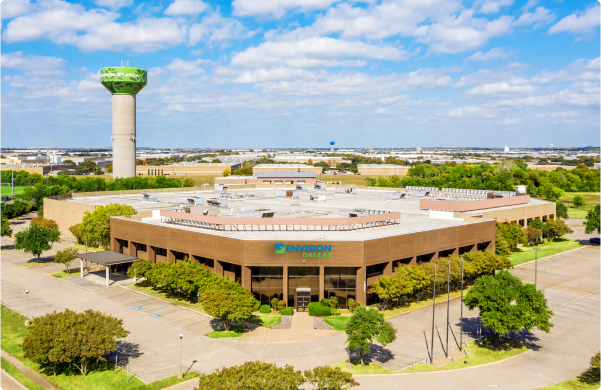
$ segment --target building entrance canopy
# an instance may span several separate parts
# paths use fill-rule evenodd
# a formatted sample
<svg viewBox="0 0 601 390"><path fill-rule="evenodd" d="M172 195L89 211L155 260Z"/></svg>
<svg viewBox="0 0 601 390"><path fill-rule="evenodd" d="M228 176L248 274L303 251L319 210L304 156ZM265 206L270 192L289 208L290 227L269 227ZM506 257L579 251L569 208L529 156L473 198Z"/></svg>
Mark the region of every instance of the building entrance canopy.
<svg viewBox="0 0 601 390"><path fill-rule="evenodd" d="M103 251L99 252L94 252L77 255L79 256L81 262L80 271L80 277L84 278L83 271L83 261L86 260L106 267L106 285L108 288L110 281L109 273L110 271L110 265L124 264L131 263L135 262L139 258L133 256L125 255L121 253L110 251Z"/></svg>

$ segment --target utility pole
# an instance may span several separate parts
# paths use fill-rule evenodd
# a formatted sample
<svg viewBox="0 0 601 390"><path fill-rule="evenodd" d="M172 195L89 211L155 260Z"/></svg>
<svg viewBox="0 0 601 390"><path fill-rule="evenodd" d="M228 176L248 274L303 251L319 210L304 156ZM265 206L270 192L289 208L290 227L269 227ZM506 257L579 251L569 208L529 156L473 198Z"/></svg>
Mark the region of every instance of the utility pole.
<svg viewBox="0 0 601 390"><path fill-rule="evenodd" d="M449 318L450 302L450 260L448 263L448 268L447 289L447 316L446 337L446 349L447 353L446 356L448 359L448 344L449 332L450 322Z"/></svg>
<svg viewBox="0 0 601 390"><path fill-rule="evenodd" d="M460 351L462 350L462 346L463 326L463 295L464 279L463 281L464 273L464 260L462 256L461 280L461 292L460 313L460 328L461 326L460 333Z"/></svg>
<svg viewBox="0 0 601 390"><path fill-rule="evenodd" d="M28 310L28 295L29 291L27 289L26 292L26 317L25 326L27 326L29 325Z"/></svg>
<svg viewBox="0 0 601 390"><path fill-rule="evenodd" d="M12 193L11 197L14 198L14 160L11 159L11 193Z"/></svg>
<svg viewBox="0 0 601 390"><path fill-rule="evenodd" d="M435 304L436 284L436 271L437 267L435 264L434 269L433 290L433 303L432 308L433 306L432 319L432 331L431 340L432 352L430 355L430 364L433 364L433 358L434 338L434 330L435 324L434 326L435 318Z"/></svg>
<svg viewBox="0 0 601 390"><path fill-rule="evenodd" d="M183 334L181 334L179 335L180 339L180 356L179 373L178 377L179 379L183 379L182 364L182 359L183 341Z"/></svg>

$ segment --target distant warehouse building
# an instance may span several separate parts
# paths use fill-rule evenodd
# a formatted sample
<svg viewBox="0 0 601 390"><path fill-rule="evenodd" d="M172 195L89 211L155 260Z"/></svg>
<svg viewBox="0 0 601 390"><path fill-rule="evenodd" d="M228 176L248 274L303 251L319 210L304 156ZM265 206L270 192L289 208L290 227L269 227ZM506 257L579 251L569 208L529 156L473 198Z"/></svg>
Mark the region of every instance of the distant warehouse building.
<svg viewBox="0 0 601 390"><path fill-rule="evenodd" d="M311 186L317 182L317 175L313 172L259 172L253 176L239 176L217 177L214 180L216 185L220 184L227 185L229 184L234 185L293 185L300 184L311 185Z"/></svg>
<svg viewBox="0 0 601 390"><path fill-rule="evenodd" d="M173 177L178 176L209 176L222 175L224 170L228 169L232 172L241 167L240 163L198 163L194 164L184 164L162 165L140 165L136 166L136 176L169 176Z"/></svg>
<svg viewBox="0 0 601 390"><path fill-rule="evenodd" d="M408 172L411 167L391 164L358 164L357 167L360 175L373 176L392 176L390 175L407 176Z"/></svg>
<svg viewBox="0 0 601 390"><path fill-rule="evenodd" d="M266 172L312 172L316 174L322 174L322 168L309 165L301 164L260 164L253 167L253 175L257 175L257 173Z"/></svg>

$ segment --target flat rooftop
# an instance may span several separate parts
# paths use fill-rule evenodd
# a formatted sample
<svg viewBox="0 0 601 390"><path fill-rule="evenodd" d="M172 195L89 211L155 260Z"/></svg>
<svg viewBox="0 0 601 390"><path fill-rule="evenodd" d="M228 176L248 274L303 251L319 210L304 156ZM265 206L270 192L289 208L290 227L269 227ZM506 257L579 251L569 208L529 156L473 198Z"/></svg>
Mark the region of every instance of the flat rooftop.
<svg viewBox="0 0 601 390"><path fill-rule="evenodd" d="M428 210L421 210L419 204L420 198L405 200L387 200L386 191L376 190L358 190L358 195L334 194L334 188L328 188L327 192L310 190L306 192L300 192L300 199L276 197L276 189L249 189L229 190L228 208L219 208L207 206L206 199L223 199L221 194L213 191L167 192L158 192L156 202L142 201L142 194L76 197L64 201L94 205L106 205L114 203L130 205L139 212L161 210L183 211L179 196L192 197L201 197L205 199L204 205L192 206L201 209L216 209L220 211L219 217L233 217L233 211L271 210L275 212L274 218L338 218L338 211L359 209L388 211L401 213L400 225L384 226L352 231L269 232L227 232L162 223L156 212L154 217L144 218L139 222L166 226L171 228L188 230L248 240L297 240L318 239L322 234L328 240L347 240L357 241L392 236L489 221L485 220L465 222L463 218L432 218ZM326 202L310 202L310 195L326 195ZM547 203L549 202L531 198L529 205ZM523 206L522 205L497 208L504 209Z"/></svg>

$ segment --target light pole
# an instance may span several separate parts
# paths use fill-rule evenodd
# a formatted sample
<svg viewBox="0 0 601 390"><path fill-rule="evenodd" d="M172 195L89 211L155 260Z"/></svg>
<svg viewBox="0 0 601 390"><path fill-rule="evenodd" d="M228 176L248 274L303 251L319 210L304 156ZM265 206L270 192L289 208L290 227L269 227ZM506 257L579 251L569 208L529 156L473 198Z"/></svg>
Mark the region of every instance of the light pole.
<svg viewBox="0 0 601 390"><path fill-rule="evenodd" d="M544 250L539 248L535 247L535 290L537 287L537 251L540 250Z"/></svg>
<svg viewBox="0 0 601 390"><path fill-rule="evenodd" d="M183 341L183 334L181 334L179 335L180 341L180 368L178 376L179 379L183 379L182 364L182 359Z"/></svg>
<svg viewBox="0 0 601 390"><path fill-rule="evenodd" d="M27 289L26 292L26 317L25 326L29 326L28 309L28 295L29 291Z"/></svg>
<svg viewBox="0 0 601 390"><path fill-rule="evenodd" d="M460 332L460 346L463 346L462 345L463 327L463 289L464 279L463 281L464 273L464 260L462 256L462 260L461 281L461 291L460 312L460 324L461 328ZM461 350L462 347L460 347L460 352Z"/></svg>
<svg viewBox="0 0 601 390"><path fill-rule="evenodd" d="M448 359L448 342L450 321L449 320L450 300L450 260L448 263L448 269L447 290L447 316L446 337L446 356Z"/></svg>
<svg viewBox="0 0 601 390"><path fill-rule="evenodd" d="M435 318L435 304L436 284L436 264L434 267L433 292L433 301L432 326L431 345L430 364L433 364L433 355L434 343L433 345L434 339L434 332L435 324L434 326Z"/></svg>

